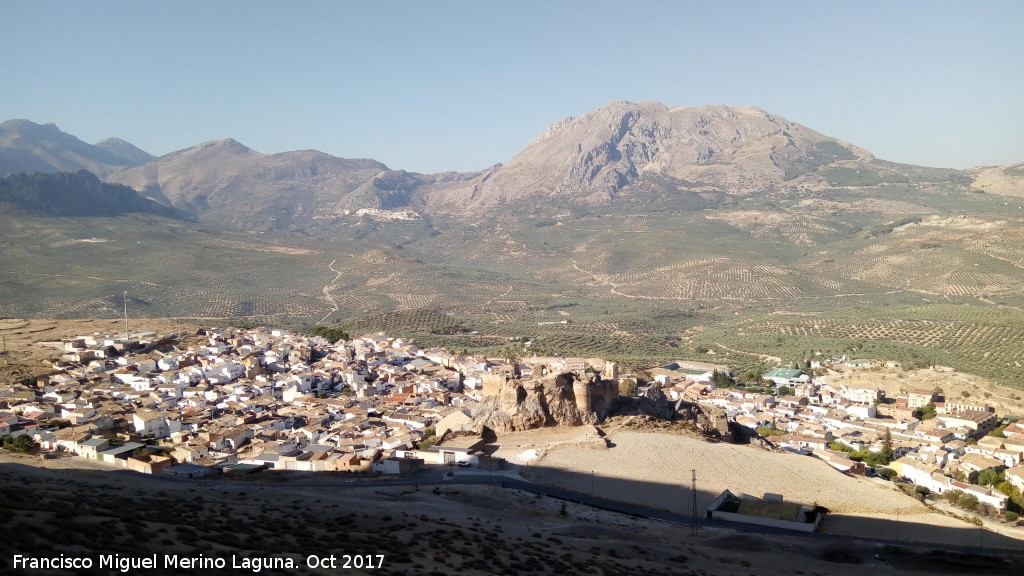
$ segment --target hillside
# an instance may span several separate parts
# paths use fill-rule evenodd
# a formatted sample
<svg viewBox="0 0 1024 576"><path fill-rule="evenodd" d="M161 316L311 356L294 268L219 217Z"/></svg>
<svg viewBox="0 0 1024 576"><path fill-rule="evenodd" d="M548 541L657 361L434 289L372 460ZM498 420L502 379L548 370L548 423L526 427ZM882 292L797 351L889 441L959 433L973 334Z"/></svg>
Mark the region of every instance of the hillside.
<svg viewBox="0 0 1024 576"><path fill-rule="evenodd" d="M453 176L449 175L428 176L390 170L383 163L367 159L342 159L314 150L267 154L256 152L231 138L206 143L169 154L145 165L121 171L109 177L108 181L130 186L146 196L184 211L200 220L257 230L283 228L300 229L308 227L312 219L331 218L362 208L399 208L408 205L411 189Z"/></svg>
<svg viewBox="0 0 1024 576"><path fill-rule="evenodd" d="M50 216L115 216L128 213L141 213L174 218L183 216L176 209L158 204L151 200L142 197L134 190L126 186L101 182L97 176L84 169L75 172L39 173L16 173L0 178L0 204L6 204L9 210L21 211Z"/></svg>
<svg viewBox="0 0 1024 576"><path fill-rule="evenodd" d="M155 157L120 139L111 138L94 145L90 145L69 134L63 132L54 124L41 125L27 120L10 120L0 124L0 176L20 172L73 172L84 169L102 178L120 169L152 161Z"/></svg>
<svg viewBox="0 0 1024 576"><path fill-rule="evenodd" d="M974 168L968 171L973 178L973 187L988 193L1007 196L1024 197L1024 163L1009 165Z"/></svg>

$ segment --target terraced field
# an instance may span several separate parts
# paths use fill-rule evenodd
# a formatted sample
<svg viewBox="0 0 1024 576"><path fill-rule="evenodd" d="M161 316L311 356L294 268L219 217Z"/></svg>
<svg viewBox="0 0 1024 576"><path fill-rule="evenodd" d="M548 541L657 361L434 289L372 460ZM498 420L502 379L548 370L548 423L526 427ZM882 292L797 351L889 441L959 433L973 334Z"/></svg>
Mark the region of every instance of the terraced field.
<svg viewBox="0 0 1024 576"><path fill-rule="evenodd" d="M633 367L685 356L734 363L741 369L759 369L766 356L788 363L822 352L850 350L927 366L936 362L1024 388L1019 368L1024 305L1024 217L987 195L902 195L888 189L889 198L849 192L814 198L701 199L689 207L669 198L662 207L632 199L623 208L592 215L579 211L512 210L506 219L473 223L441 219L386 223L358 219L316 224L308 234L255 234L156 218L108 219L36 218L0 213L0 317L118 317L127 290L131 315L159 318L217 318L229 322L266 322L298 328L322 322L365 331L385 330L461 350L502 353L518 335L530 338L531 352L610 357ZM445 324L467 328L453 334Z"/></svg>

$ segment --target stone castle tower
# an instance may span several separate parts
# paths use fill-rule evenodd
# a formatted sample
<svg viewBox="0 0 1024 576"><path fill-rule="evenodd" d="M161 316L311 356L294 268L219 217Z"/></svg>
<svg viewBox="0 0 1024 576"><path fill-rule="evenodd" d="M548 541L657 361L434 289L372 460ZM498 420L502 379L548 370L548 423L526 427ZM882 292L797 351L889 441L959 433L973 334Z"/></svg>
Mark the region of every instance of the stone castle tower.
<svg viewBox="0 0 1024 576"><path fill-rule="evenodd" d="M592 411L592 398L591 381L587 378L582 378L576 374L562 375L559 378L566 376L573 378L572 387L578 410L585 414Z"/></svg>
<svg viewBox="0 0 1024 576"><path fill-rule="evenodd" d="M601 378L605 380L619 380L619 365L615 362L609 361L605 361L605 365L601 375Z"/></svg>

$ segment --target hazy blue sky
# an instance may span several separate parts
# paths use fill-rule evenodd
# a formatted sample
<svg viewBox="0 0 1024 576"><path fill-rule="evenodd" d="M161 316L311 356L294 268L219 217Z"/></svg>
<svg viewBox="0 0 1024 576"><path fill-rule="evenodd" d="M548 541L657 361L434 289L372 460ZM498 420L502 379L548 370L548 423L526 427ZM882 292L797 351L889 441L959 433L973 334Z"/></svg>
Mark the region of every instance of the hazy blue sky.
<svg viewBox="0 0 1024 576"><path fill-rule="evenodd" d="M52 123L90 143L117 135L158 156L211 139L232 137L263 153L313 148L344 157L369 157L411 171L476 170L507 160L549 124L617 100L655 100L671 105L754 105L897 162L956 168L1024 161L1024 1L879 1L875 2L505 1L312 2L306 1L84 2L0 0L0 120L19 118Z"/></svg>

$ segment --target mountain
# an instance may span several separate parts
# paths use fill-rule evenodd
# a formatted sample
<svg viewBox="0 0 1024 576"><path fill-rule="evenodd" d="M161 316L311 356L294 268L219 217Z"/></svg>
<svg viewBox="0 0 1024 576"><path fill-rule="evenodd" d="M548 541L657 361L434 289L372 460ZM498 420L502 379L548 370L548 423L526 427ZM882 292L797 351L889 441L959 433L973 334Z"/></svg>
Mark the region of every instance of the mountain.
<svg viewBox="0 0 1024 576"><path fill-rule="evenodd" d="M224 139L205 143L169 154L147 164L124 170L108 177L108 181L130 186L146 196L184 211L203 221L214 221L245 228L265 229L302 227L310 218L328 218L365 208L388 209L405 208L412 204L412 191L440 183L464 180L469 177L454 173L424 175L389 169L386 165L371 159L343 159L313 149L264 155L232 139Z"/></svg>
<svg viewBox="0 0 1024 576"><path fill-rule="evenodd" d="M74 172L40 173L16 173L0 178L0 204L7 204L8 208L36 214L54 216L114 216L126 213L143 213L176 218L183 217L180 212L142 197L134 190L127 186L104 183L93 173L84 169Z"/></svg>
<svg viewBox="0 0 1024 576"><path fill-rule="evenodd" d="M283 227L318 216L329 215L337 208L342 196L389 169L383 163L366 159L353 160L339 158L314 150L295 151L276 154L262 154L232 139L224 139L205 143L169 154L147 164L122 171L110 177L108 181L127 185L160 202L180 209L202 220L219 222L233 226L262 229Z"/></svg>
<svg viewBox="0 0 1024 576"><path fill-rule="evenodd" d="M104 150L114 158L120 161L123 166L127 167L136 166L150 162L156 159L156 157L142 150L128 142L119 138L108 138L94 145L95 147Z"/></svg>
<svg viewBox="0 0 1024 576"><path fill-rule="evenodd" d="M114 183L130 186L145 196L204 221L248 229L304 229L312 219L331 219L365 209L488 217L501 210L538 215L576 209L591 212L630 210L629 202L662 207L711 207L735 198L792 196L802 198L837 190L913 190L943 193L977 191L1024 196L1024 179L1021 165L960 171L899 164L877 159L868 151L752 106L671 107L661 103L616 101L589 112L553 123L507 162L477 173L420 174L391 169L376 160L338 158L313 149L265 155L231 139L208 142L155 159L124 141L109 139L92 147L52 126L17 120L4 123L0 132L0 168L26 170L88 169Z"/></svg>
<svg viewBox="0 0 1024 576"><path fill-rule="evenodd" d="M0 124L0 176L18 172L39 172L50 173L63 171L70 172L85 169L102 178L120 169L152 161L155 157L122 140L112 138L95 145L88 144L69 134L63 132L54 124L41 125L27 120L10 120Z"/></svg>
<svg viewBox="0 0 1024 576"><path fill-rule="evenodd" d="M870 152L755 107L702 106L698 107L671 107L655 102L636 103L617 101L577 117L569 117L551 125L506 164L495 167L461 187L457 187L436 196L433 203L464 212L478 211L525 199L540 202L550 198L586 205L608 205L626 190L652 180L679 193L709 191L741 196L784 190L814 191L837 186L970 181L956 171L905 166L877 160Z"/></svg>

